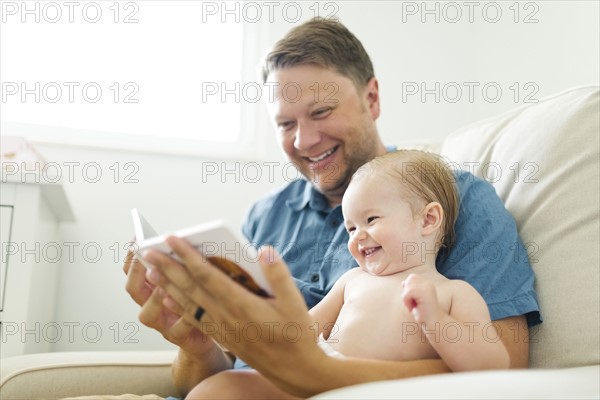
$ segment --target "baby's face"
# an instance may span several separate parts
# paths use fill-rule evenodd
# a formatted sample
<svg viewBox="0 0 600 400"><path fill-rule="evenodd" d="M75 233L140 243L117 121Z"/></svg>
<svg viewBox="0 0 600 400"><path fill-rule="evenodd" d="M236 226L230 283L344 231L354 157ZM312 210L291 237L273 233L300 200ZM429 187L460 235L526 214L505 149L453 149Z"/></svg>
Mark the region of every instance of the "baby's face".
<svg viewBox="0 0 600 400"><path fill-rule="evenodd" d="M349 234L348 249L363 270L373 275L388 275L400 272L425 262L422 256L424 250L433 250L424 248L425 242L421 234L421 218L414 214L410 205L400 188L400 183L387 176L380 174L369 174L353 180L344 195L342 205L345 226Z"/></svg>

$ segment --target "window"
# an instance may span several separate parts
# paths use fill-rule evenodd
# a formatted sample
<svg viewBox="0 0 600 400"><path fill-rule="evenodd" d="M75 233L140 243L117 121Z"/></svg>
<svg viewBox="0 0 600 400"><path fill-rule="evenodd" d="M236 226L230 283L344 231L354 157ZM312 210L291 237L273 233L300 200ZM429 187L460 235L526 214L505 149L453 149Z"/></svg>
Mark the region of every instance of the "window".
<svg viewBox="0 0 600 400"><path fill-rule="evenodd" d="M26 132L30 140L116 147L131 146L139 150L187 152L206 152L252 142L253 121L245 118L242 125L242 115L249 115L244 95L252 97L257 85L254 65L245 65L244 41L248 43L255 28L229 17L224 24L219 18L205 18L205 3L190 1L98 1L94 2L4 2L1 40L2 102L3 134L7 128ZM248 69L254 85L247 85Z"/></svg>

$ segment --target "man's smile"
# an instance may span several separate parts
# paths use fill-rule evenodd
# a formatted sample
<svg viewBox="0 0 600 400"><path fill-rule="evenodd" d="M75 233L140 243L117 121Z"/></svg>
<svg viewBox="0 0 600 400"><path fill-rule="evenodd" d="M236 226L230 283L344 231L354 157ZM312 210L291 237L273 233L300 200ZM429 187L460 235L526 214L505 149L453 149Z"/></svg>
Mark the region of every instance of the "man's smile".
<svg viewBox="0 0 600 400"><path fill-rule="evenodd" d="M317 163L323 160L329 156L336 152L340 145L336 145L336 146L330 149L319 155L312 157L302 157L309 161L313 163Z"/></svg>

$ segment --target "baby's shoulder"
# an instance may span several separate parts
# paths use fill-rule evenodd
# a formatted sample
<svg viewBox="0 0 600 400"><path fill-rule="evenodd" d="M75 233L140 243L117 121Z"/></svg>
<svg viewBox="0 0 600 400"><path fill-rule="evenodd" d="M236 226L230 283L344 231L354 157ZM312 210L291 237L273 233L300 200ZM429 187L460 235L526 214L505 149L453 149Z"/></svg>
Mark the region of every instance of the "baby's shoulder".
<svg viewBox="0 0 600 400"><path fill-rule="evenodd" d="M472 285L467 282L463 280L451 279L445 279L439 281L435 284L437 292L448 296L453 299L470 299L482 297L479 293Z"/></svg>
<svg viewBox="0 0 600 400"><path fill-rule="evenodd" d="M467 291L475 290L472 285L471 285L467 282L463 280L455 279L446 279L440 282L437 284L441 287L445 288L446 290Z"/></svg>
<svg viewBox="0 0 600 400"><path fill-rule="evenodd" d="M467 282L462 280L448 280L443 283L443 287L438 288L438 294L441 290L443 294L439 297L446 298L449 302L449 307L448 312L452 315L458 318L467 316L471 317L475 316L489 320L489 312L485 301L478 291L471 285Z"/></svg>

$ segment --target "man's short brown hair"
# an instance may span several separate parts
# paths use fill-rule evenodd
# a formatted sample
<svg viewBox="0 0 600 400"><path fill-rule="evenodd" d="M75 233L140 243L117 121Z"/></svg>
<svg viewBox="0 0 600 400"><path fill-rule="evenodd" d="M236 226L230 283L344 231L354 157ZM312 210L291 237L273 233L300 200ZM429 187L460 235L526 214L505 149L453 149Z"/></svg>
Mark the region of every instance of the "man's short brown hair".
<svg viewBox="0 0 600 400"><path fill-rule="evenodd" d="M351 79L357 88L362 89L374 75L373 65L367 53L359 40L345 26L335 19L328 19L317 17L293 29L277 42L272 50L266 57L262 70L262 78L265 83L269 74L275 70L310 64L333 69L338 73Z"/></svg>

